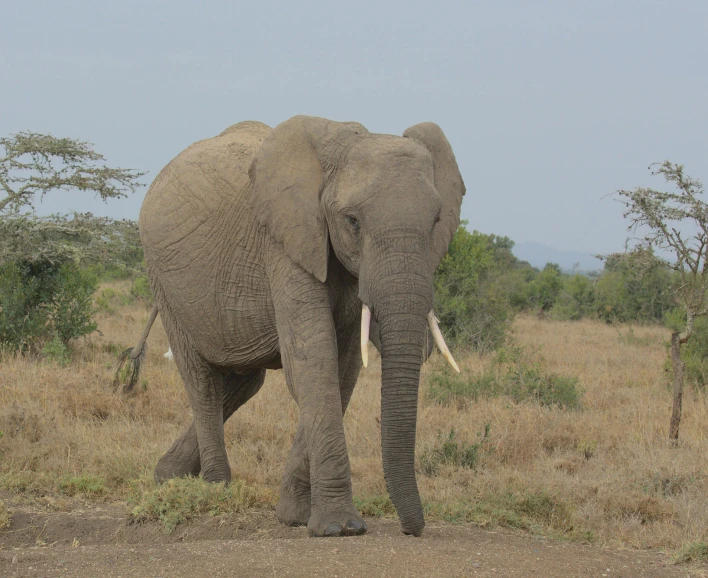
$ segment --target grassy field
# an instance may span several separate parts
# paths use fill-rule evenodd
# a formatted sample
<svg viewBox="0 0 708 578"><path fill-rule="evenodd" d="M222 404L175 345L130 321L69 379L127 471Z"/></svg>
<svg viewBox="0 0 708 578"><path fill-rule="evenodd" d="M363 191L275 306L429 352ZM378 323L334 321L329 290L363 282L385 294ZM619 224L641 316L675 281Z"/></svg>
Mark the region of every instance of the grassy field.
<svg viewBox="0 0 708 578"><path fill-rule="evenodd" d="M678 551L708 541L708 410L705 397L686 388L680 447L670 448L666 439L671 400L665 369L667 329L618 327L590 321L559 322L521 316L514 325L514 345L536 374L575 378L582 393L576 409L565 409L531 400L517 402L505 391L479 389L475 399L456 396L440 397L433 388L449 379L439 359L428 362L423 369L418 429L419 485L429 518L515 527L532 532L610 545ZM297 418L297 408L287 392L281 372L269 372L263 390L226 424L226 442L236 484L226 492L206 490L193 481L157 489L151 477L155 463L191 420L186 395L174 364L162 358L168 344L160 323L154 326L138 393L127 398L110 390L116 353L135 342L149 313L145 304L128 300L126 284L113 283L100 299L99 328L101 332L77 346L70 365L5 355L0 366L0 489L28 496L43 494L60 506L64 496L80 495L91 500L129 500L136 517L158 517L174 525L183 513L169 513L169 492L193 493L192 511L232 511L273 506ZM376 354L360 379L345 421L357 505L365 515L394 515L383 482L380 453L380 367ZM458 359L466 382L476 384L497 367L492 359L471 355Z"/></svg>

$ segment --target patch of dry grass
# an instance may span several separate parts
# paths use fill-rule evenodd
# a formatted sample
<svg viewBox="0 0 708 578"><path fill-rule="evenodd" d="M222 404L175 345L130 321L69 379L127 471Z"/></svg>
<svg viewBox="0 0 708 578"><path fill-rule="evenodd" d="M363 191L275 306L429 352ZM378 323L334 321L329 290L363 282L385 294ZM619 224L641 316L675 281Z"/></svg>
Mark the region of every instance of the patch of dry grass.
<svg viewBox="0 0 708 578"><path fill-rule="evenodd" d="M443 406L425 397L426 379L440 361L429 362L423 369L418 432L419 453L434 446L454 427L456 440L474 444L489 423L489 434L473 469L442 463L434 476L419 475L419 485L430 516L459 521L502 524L615 545L678 550L686 544L708 541L708 405L703 397L686 388L680 446L672 450L666 442L671 399L663 371L667 331L660 328L634 328L635 339L623 339L613 327L593 322L560 322L521 317L514 325L516 340L529 349L541 347L544 369L557 374L577 377L584 392L581 411L564 411L531 403L517 405L504 397ZM69 367L12 356L3 357L0 371L0 487L14 491L77 492L99 499L126 498L138 491L153 492L152 472L156 462L191 420L187 397L175 366L161 357L169 345L159 322L153 327L139 394L128 397L115 394L110 387L117 352L135 342L149 313L146 305L134 304L98 316L101 333L79 345ZM269 372L263 390L234 416L226 426L226 442L234 477L255 488L273 504L297 420L297 409L287 392L281 372ZM361 377L345 420L357 504L368 514L389 514L380 456L380 366L374 354L371 364ZM468 371L482 373L491 361L472 355L458 361ZM126 284L112 283L111 289L128 293Z"/></svg>
<svg viewBox="0 0 708 578"><path fill-rule="evenodd" d="M0 499L0 530L10 528L10 515L3 501Z"/></svg>

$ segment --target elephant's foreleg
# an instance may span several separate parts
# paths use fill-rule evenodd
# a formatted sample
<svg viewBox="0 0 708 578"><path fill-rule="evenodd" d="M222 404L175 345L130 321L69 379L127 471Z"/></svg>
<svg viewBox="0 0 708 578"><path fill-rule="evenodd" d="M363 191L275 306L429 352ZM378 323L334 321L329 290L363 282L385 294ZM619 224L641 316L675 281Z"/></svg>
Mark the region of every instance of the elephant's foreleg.
<svg viewBox="0 0 708 578"><path fill-rule="evenodd" d="M311 275L283 258L269 263L273 299L282 361L287 383L297 402L300 412L300 421L309 463L311 494L311 509L307 532L312 536L335 536L360 534L366 531L366 526L353 504L350 468L342 418L342 405L339 385L337 337L331 310L329 289Z"/></svg>
<svg viewBox="0 0 708 578"><path fill-rule="evenodd" d="M281 485L279 502L276 507L276 514L279 520L291 526L307 525L311 511L310 467L302 420L298 427L287 461ZM340 348L338 365L342 416L346 411L350 400L361 368L358 325L345 337L338 340Z"/></svg>
<svg viewBox="0 0 708 578"><path fill-rule="evenodd" d="M189 427L180 438L176 440L170 449L159 461L155 469L155 478L157 482L161 483L170 478L199 475L201 468L199 449L194 420ZM264 381L266 371L262 369L243 375L231 372L224 379L222 396L223 402L223 422L226 423L230 416L259 391Z"/></svg>

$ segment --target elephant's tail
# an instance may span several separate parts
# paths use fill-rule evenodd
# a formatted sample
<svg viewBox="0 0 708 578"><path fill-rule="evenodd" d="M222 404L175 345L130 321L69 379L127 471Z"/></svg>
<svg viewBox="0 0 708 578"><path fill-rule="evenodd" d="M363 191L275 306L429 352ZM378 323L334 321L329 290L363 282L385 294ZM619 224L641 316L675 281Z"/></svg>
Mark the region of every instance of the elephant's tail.
<svg viewBox="0 0 708 578"><path fill-rule="evenodd" d="M129 348L122 352L118 358L118 366L116 370L112 387L116 388L127 379L127 383L123 383L123 391L127 393L133 389L138 380L141 366L145 356L146 348L146 341L158 313L157 305L154 304L142 334L138 342L135 347ZM127 361L129 365L125 367Z"/></svg>

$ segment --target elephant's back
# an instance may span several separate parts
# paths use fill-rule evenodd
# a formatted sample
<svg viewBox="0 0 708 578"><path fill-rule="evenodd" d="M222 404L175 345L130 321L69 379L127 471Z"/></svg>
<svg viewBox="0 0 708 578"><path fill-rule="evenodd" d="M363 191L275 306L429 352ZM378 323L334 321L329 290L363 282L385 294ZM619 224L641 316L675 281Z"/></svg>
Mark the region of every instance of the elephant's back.
<svg viewBox="0 0 708 578"><path fill-rule="evenodd" d="M249 184L248 171L253 157L271 130L267 125L254 121L245 121L231 126L215 137L196 142L183 151L163 168L151 185L142 204L139 222L142 241L146 248L146 260L170 261L172 255L181 252L180 262L184 263L184 251L195 252L206 242L213 246L214 224L236 211L243 210L239 207L247 201L246 190Z"/></svg>

